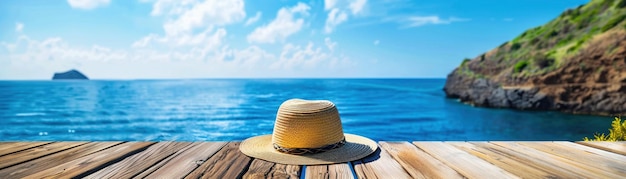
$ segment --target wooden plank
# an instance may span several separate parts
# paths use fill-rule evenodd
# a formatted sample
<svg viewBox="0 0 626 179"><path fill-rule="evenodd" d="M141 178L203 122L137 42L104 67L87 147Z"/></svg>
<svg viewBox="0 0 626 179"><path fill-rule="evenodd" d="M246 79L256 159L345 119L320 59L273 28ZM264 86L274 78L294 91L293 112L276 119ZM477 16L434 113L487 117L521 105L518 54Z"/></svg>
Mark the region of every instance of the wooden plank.
<svg viewBox="0 0 626 179"><path fill-rule="evenodd" d="M97 152L69 162L27 176L29 178L62 178L83 177L83 175L88 175L91 171L97 170L106 165L120 160L136 153L144 149L153 144L152 142L130 142L114 146L105 150Z"/></svg>
<svg viewBox="0 0 626 179"><path fill-rule="evenodd" d="M181 149L177 151L173 154L169 156L157 163L146 169L140 173L133 177L134 178L146 178L146 177L154 172L159 169L173 159L177 157L184 152L198 144L191 143L190 145L185 146Z"/></svg>
<svg viewBox="0 0 626 179"><path fill-rule="evenodd" d="M453 146L442 142L414 142L413 144L423 150L427 153L438 159L450 167L454 169L462 175L469 178L520 178L490 163Z"/></svg>
<svg viewBox="0 0 626 179"><path fill-rule="evenodd" d="M491 143L516 152L526 155L526 157L530 158L529 163L533 163L539 165L546 168L550 168L551 171L565 171L569 173L577 175L576 179L577 178L612 178L607 176L607 174L598 173L593 171L586 170L585 167L587 166L582 166L579 164L557 156L537 150L533 148L522 145L515 142L489 142ZM613 176L612 173L608 175Z"/></svg>
<svg viewBox="0 0 626 179"><path fill-rule="evenodd" d="M576 175L558 170L553 172L546 170L543 167L535 165L528 161L529 159L515 153L511 153L510 150L485 142L477 142L473 143L463 142L446 142L452 145L471 154L491 163L511 173L524 178L575 178Z"/></svg>
<svg viewBox="0 0 626 179"><path fill-rule="evenodd" d="M249 165L252 159L240 152L239 147L240 142L229 142L228 144L193 171L188 175L184 178L238 178L242 176Z"/></svg>
<svg viewBox="0 0 626 179"><path fill-rule="evenodd" d="M382 150L380 159L387 160L384 153L389 153L389 158L393 158L402 168L398 169L392 161L383 162L379 164L381 168L377 169L376 174L379 178L390 178L396 175L400 178L463 178L460 174L440 161L411 144L407 142L379 142ZM386 173L392 171L394 173Z"/></svg>
<svg viewBox="0 0 626 179"><path fill-rule="evenodd" d="M600 149L619 154L624 155L626 155L626 142L624 141L616 142L596 141L589 141L585 142L578 142L576 143L584 145Z"/></svg>
<svg viewBox="0 0 626 179"><path fill-rule="evenodd" d="M356 174L357 178L374 178L372 179L381 178L381 179L388 178L412 178L399 163L390 156L388 152L384 149L382 149L380 142L378 149L371 155L363 159L353 162L355 174Z"/></svg>
<svg viewBox="0 0 626 179"><path fill-rule="evenodd" d="M318 165L306 166L305 174L304 178L308 179L353 179L355 178L352 171L350 164L346 163L338 163L340 164Z"/></svg>
<svg viewBox="0 0 626 179"><path fill-rule="evenodd" d="M65 163L82 157L101 150L111 147L115 145L120 144L120 142L93 142L87 144L76 147L54 154L30 161L14 166L1 170L0 171L0 176L11 178L23 178L29 175L51 168Z"/></svg>
<svg viewBox="0 0 626 179"><path fill-rule="evenodd" d="M3 156L8 154L35 147L52 143L53 142L8 142L4 143L4 141L1 146L0 144L0 156Z"/></svg>
<svg viewBox="0 0 626 179"><path fill-rule="evenodd" d="M329 177L331 179L354 179L353 170L352 165L349 163L341 163L337 164L332 164L328 165L328 169Z"/></svg>
<svg viewBox="0 0 626 179"><path fill-rule="evenodd" d="M243 178L289 178L296 179L300 178L300 166L296 165L289 165L274 163L259 159L254 159L251 163L247 171L243 176Z"/></svg>
<svg viewBox="0 0 626 179"><path fill-rule="evenodd" d="M195 142L196 145L190 148L177 156L171 160L166 164L147 177L149 178L182 178L184 177L213 155L226 144L222 142Z"/></svg>
<svg viewBox="0 0 626 179"><path fill-rule="evenodd" d="M258 159L254 159L251 163L248 169L244 175L243 176L244 179L257 178L270 178L268 175L272 168L274 167L275 163L270 162L263 160Z"/></svg>
<svg viewBox="0 0 626 179"><path fill-rule="evenodd" d="M127 158L121 161L111 165L88 176L85 178L131 178L139 174L168 157L187 146L191 143L188 142L160 142L153 145L141 152Z"/></svg>
<svg viewBox="0 0 626 179"><path fill-rule="evenodd" d="M603 173L611 173L623 176L626 176L626 156L621 155L585 146L569 142L518 142L519 144L531 147L544 152L567 159L571 161L576 162L592 171Z"/></svg>
<svg viewBox="0 0 626 179"><path fill-rule="evenodd" d="M274 178L283 178L294 179L298 179L302 176L300 176L301 172L301 166L297 165L296 165L295 165L275 164L271 171L269 172L268 176Z"/></svg>
<svg viewBox="0 0 626 179"><path fill-rule="evenodd" d="M326 165L315 165L311 166L306 166L305 171L304 178L307 179L327 179L330 177L328 171L328 166Z"/></svg>
<svg viewBox="0 0 626 179"><path fill-rule="evenodd" d="M14 165L32 160L61 151L74 147L81 145L86 144L86 142L64 142L60 143L56 142L58 143L53 143L45 145L38 146L33 148L31 148L7 155L0 157L0 169L6 168Z"/></svg>

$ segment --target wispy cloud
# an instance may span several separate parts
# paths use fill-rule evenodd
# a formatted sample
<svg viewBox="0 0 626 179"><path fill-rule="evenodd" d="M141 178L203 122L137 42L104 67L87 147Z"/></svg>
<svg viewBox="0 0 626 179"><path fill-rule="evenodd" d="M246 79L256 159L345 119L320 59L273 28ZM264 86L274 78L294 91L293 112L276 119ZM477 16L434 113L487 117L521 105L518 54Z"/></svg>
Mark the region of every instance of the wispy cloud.
<svg viewBox="0 0 626 179"><path fill-rule="evenodd" d="M335 47L337 46L337 42L334 42L328 37L325 38L325 43L327 47L331 52L334 51Z"/></svg>
<svg viewBox="0 0 626 179"><path fill-rule="evenodd" d="M381 42L378 40L376 40L372 43L376 46Z"/></svg>
<svg viewBox="0 0 626 179"><path fill-rule="evenodd" d="M304 18L295 18L294 15L308 15L308 11L311 10L309 6L303 3L299 3L295 6L290 8L281 8L278 12L276 18L268 24L257 28L251 33L247 37L248 43L274 43L279 40L283 40L301 30L304 23Z"/></svg>
<svg viewBox="0 0 626 179"><path fill-rule="evenodd" d="M110 0L67 0L67 1L72 8L90 10L88 9L93 9L99 7L108 5L110 2Z"/></svg>
<svg viewBox="0 0 626 179"><path fill-rule="evenodd" d="M326 19L325 27L324 29L325 33L331 33L336 26L348 20L348 15L344 12L338 9L332 9L328 14L327 21Z"/></svg>
<svg viewBox="0 0 626 179"><path fill-rule="evenodd" d="M15 27L15 31L18 32L22 32L23 28L24 28L24 24L19 22L17 22Z"/></svg>
<svg viewBox="0 0 626 179"><path fill-rule="evenodd" d="M438 16L412 16L407 18L406 19L406 26L409 27L417 27L430 24L436 24L434 25L441 24L449 24L453 22L468 21L470 20L468 19L467 19L452 17L445 19L443 19Z"/></svg>
<svg viewBox="0 0 626 179"><path fill-rule="evenodd" d="M333 32L334 28L339 25L345 22L349 19L349 16L355 16L363 14L364 10L367 5L367 0L354 0L346 1L328 0L324 0L325 5L324 9L328 12L324 30L324 32L328 34Z"/></svg>
<svg viewBox="0 0 626 179"><path fill-rule="evenodd" d="M259 21L262 15L262 12L257 12L256 15L250 18L246 21L244 25L247 26L248 26L258 21L258 19Z"/></svg>

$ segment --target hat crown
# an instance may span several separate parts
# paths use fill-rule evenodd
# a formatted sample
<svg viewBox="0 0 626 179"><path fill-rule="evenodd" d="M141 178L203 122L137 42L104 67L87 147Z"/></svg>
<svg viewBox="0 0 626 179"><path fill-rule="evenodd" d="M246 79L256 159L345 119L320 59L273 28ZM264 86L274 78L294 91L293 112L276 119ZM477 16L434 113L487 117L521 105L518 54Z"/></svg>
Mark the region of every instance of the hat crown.
<svg viewBox="0 0 626 179"><path fill-rule="evenodd" d="M282 147L289 148L315 148L324 146L342 141L344 138L341 121L338 111L332 102L325 100L314 100L292 99L282 103L278 110L272 138L273 143Z"/></svg>

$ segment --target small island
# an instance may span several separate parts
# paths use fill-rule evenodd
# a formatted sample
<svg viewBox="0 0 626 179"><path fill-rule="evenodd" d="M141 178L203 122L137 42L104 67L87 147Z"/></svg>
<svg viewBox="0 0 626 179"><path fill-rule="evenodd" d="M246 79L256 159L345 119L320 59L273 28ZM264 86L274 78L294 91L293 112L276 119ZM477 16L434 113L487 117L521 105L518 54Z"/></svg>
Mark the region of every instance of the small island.
<svg viewBox="0 0 626 179"><path fill-rule="evenodd" d="M55 73L52 79L53 80L90 80L85 75L78 71L74 69L68 71L67 72Z"/></svg>

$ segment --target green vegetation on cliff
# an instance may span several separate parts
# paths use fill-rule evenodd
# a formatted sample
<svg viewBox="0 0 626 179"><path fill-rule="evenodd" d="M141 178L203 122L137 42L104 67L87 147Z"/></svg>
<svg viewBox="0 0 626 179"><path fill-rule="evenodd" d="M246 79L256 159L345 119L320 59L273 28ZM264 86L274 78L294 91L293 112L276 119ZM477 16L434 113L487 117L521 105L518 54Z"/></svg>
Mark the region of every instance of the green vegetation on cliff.
<svg viewBox="0 0 626 179"><path fill-rule="evenodd" d="M499 75L509 76L513 77L520 76L531 76L540 75L555 70L565 63L570 58L578 54L581 50L586 48L595 36L614 30L626 30L626 0L591 0L591 2L573 9L569 9L565 11L559 16L551 21L541 26L529 29L512 40L501 45L497 48L474 59L469 63L465 60L460 68L460 72L476 76L493 77Z"/></svg>

